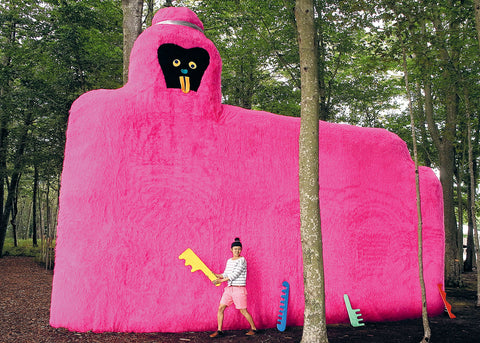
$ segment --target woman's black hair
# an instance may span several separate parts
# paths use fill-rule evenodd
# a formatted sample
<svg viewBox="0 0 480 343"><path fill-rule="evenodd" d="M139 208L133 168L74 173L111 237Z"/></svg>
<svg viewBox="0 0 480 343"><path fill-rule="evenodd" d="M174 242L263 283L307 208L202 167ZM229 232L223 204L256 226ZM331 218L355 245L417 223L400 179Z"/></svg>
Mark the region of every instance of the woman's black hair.
<svg viewBox="0 0 480 343"><path fill-rule="evenodd" d="M236 246L242 247L242 243L240 242L240 238L236 237L234 241L231 245L231 249L232 248Z"/></svg>

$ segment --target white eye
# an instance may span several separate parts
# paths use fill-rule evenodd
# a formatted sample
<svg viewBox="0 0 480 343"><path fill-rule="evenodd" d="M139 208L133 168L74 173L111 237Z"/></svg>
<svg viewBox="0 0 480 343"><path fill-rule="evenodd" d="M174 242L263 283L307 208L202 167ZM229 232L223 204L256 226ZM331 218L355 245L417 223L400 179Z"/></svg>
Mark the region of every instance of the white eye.
<svg viewBox="0 0 480 343"><path fill-rule="evenodd" d="M173 66L176 67L178 67L181 63L182 62L178 59L175 59L173 62Z"/></svg>
<svg viewBox="0 0 480 343"><path fill-rule="evenodd" d="M191 61L190 63L189 61L189 67L192 69L196 69L197 67L197 66L195 62Z"/></svg>

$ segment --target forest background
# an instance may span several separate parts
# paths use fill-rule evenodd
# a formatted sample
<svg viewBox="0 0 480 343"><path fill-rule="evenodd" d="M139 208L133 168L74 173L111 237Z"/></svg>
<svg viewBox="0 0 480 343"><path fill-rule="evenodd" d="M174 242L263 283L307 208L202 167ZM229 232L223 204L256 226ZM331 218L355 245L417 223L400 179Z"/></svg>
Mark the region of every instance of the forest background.
<svg viewBox="0 0 480 343"><path fill-rule="evenodd" d="M470 135L472 144L474 180L478 180L480 96L480 0L403 1L381 0L375 2L319 0L315 2L317 15L320 103L320 119L326 121L386 129L397 134L413 149L407 98L412 98L420 163L438 171L443 188L446 240L446 283L451 286L462 285L461 273L475 267L474 230L470 191L479 187L469 185L467 116L471 119ZM42 258L47 265L52 265L59 187L69 107L79 95L93 89L122 87L123 83L123 60L122 1L118 0L11 0L0 3L0 252L5 254L4 241L16 246L21 239L42 247ZM215 43L223 59L222 88L224 103L291 116L300 116L300 79L297 36L293 0L271 0L267 1L231 0L189 1L174 1L174 6L185 5L195 11L205 25L205 35ZM146 0L143 5L144 28L149 26L154 12L173 2ZM409 84L412 94L406 94L402 51L406 52ZM464 237L464 227L469 227Z"/></svg>

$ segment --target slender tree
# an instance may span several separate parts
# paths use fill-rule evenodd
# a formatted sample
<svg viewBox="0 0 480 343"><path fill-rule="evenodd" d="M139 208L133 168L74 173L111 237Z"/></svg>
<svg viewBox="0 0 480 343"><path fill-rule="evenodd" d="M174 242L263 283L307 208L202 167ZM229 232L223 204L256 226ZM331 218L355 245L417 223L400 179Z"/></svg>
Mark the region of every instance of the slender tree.
<svg viewBox="0 0 480 343"><path fill-rule="evenodd" d="M407 30L412 38L408 44L416 57L418 72L423 81L425 114L429 132L432 142L438 153L438 165L440 172L440 180L442 187L444 206L445 245L445 281L447 285L456 286L461 285L461 264L458 258L458 252L462 245L458 240L458 227L455 212L455 203L454 177L456 165L455 154L456 136L459 117L458 77L459 73L459 52L456 47L459 41L460 18L452 11L443 12L444 7L434 6L426 8L415 2L411 2L408 6L402 6L395 2L392 8L398 16L402 14L405 20L403 29ZM445 8L451 5L445 4Z"/></svg>
<svg viewBox="0 0 480 343"><path fill-rule="evenodd" d="M318 70L316 42L316 33L314 21L314 9L312 0L297 0L295 11L297 23L301 76L301 124L299 142L299 177L301 233L304 270L305 302L304 325L302 343L319 342L328 342L325 314L325 291L323 261L323 255L319 197L319 99Z"/></svg>
<svg viewBox="0 0 480 343"><path fill-rule="evenodd" d="M145 15L145 25L146 27L150 27L152 25L152 21L155 13L154 6L154 0L146 0L146 9L147 11Z"/></svg>
<svg viewBox="0 0 480 343"><path fill-rule="evenodd" d="M24 155L28 138L28 133L32 126L33 122L33 114L29 110L25 117L23 125L20 133L19 140L17 144L17 148L15 152L13 170L8 188L8 191L3 211L0 222L0 258L2 253L5 239L9 216L13 208L16 195L16 190L19 184L25 162Z"/></svg>
<svg viewBox="0 0 480 343"><path fill-rule="evenodd" d="M31 225L32 229L32 234L33 246L38 246L37 237L37 199L38 181L39 177L38 172L38 167L34 165L34 177L33 182L32 203L32 221Z"/></svg>
<svg viewBox="0 0 480 343"><path fill-rule="evenodd" d="M129 61L131 50L136 39L142 31L142 22L143 4L143 0L122 0L123 22L123 80L125 84L128 80Z"/></svg>
<svg viewBox="0 0 480 343"><path fill-rule="evenodd" d="M472 220L472 224L474 233L475 250L477 271L477 301L476 306L479 307L480 305L480 273L478 269L480 265L479 242L476 219L475 196L475 185L476 185L473 167L473 151L471 129L471 119L469 99L468 88L464 88L465 98L465 102L467 118L467 130L468 152L469 178L470 176L470 208Z"/></svg>
<svg viewBox="0 0 480 343"><path fill-rule="evenodd" d="M424 335L421 342L424 343L429 343L431 336L431 330L429 324L427 308L426 292L423 269L423 248L422 227L423 223L422 218L421 203L418 157L415 128L414 112L410 94L410 89L409 85L407 63L405 48L403 45L403 64L405 85L408 101L413 146L415 170L415 180L417 212L418 224L417 228L418 246L419 277L421 289L422 307L422 319L424 331Z"/></svg>
<svg viewBox="0 0 480 343"><path fill-rule="evenodd" d="M474 0L474 4L475 20L477 35L478 43L480 47L480 0Z"/></svg>

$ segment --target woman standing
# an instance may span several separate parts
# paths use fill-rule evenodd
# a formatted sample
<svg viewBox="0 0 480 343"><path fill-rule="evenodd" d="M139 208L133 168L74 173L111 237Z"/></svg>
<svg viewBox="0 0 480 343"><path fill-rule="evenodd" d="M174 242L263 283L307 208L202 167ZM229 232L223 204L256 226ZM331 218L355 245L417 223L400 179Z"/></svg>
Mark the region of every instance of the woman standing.
<svg viewBox="0 0 480 343"><path fill-rule="evenodd" d="M235 238L234 242L231 244L232 258L228 259L225 270L223 274L214 274L218 278L212 283L217 284L224 282L228 282L228 286L224 290L217 313L218 327L217 331L210 335L212 338L223 335L222 328L225 309L233 303L235 306L247 320L251 327L251 329L245 334L251 336L256 334L257 330L252 317L247 309L247 293L246 289L247 263L245 258L241 256L242 246L239 238Z"/></svg>

